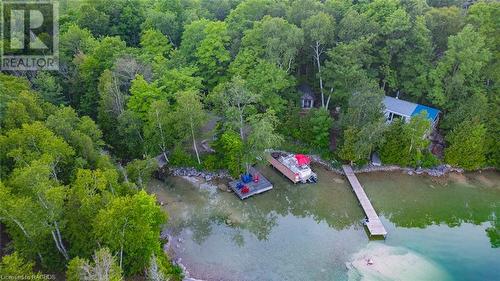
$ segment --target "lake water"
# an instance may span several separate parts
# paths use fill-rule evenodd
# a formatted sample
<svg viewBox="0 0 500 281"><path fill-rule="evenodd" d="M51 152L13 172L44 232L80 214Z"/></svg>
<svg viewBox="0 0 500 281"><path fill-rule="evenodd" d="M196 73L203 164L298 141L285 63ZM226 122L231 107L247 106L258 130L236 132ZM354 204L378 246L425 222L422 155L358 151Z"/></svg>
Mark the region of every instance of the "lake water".
<svg viewBox="0 0 500 281"><path fill-rule="evenodd" d="M194 184L182 178L169 178L166 182L152 181L149 187L165 205L170 217L167 230L172 236L169 252L188 269L190 277L206 280L404 280L500 280L500 204L500 176L496 171L434 178L423 176L410 176L399 172L362 174L358 177L388 232L386 240L370 240L361 222L364 215L347 181L343 177L315 166L320 182L314 185L294 185L270 168L264 167L260 170L274 185L274 189L241 202L234 194L220 191L205 185Z"/></svg>

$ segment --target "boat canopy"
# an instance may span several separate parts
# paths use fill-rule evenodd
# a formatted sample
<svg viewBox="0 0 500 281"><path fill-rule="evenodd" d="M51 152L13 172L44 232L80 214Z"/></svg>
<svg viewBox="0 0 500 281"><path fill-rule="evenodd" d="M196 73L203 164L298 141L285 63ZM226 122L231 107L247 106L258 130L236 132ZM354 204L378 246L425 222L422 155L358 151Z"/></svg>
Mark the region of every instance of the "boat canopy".
<svg viewBox="0 0 500 281"><path fill-rule="evenodd" d="M310 158L308 156L301 154L296 154L295 157L297 161L297 163L299 166L308 165L310 164Z"/></svg>

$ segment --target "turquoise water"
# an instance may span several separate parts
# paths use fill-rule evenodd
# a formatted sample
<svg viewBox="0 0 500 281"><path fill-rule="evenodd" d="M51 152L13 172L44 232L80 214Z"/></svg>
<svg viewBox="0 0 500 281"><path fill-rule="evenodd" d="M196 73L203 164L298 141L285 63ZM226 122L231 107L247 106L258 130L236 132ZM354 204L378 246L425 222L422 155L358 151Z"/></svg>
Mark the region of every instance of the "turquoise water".
<svg viewBox="0 0 500 281"><path fill-rule="evenodd" d="M149 187L165 205L170 217L167 230L173 237L169 252L187 268L190 277L208 280L371 280L375 279L424 280L500 280L500 220L496 217L500 210L500 174L493 172L458 175L437 179L421 176L410 176L400 173L362 174L359 178L389 233L386 240L370 241L361 222L364 216L347 182L342 177L316 167L320 182L315 185L292 185L270 168L264 167L261 172L274 183L274 189L241 202L234 194L203 186L199 187L181 178L170 178L165 182L153 181ZM375 265L367 265L364 259L371 259Z"/></svg>

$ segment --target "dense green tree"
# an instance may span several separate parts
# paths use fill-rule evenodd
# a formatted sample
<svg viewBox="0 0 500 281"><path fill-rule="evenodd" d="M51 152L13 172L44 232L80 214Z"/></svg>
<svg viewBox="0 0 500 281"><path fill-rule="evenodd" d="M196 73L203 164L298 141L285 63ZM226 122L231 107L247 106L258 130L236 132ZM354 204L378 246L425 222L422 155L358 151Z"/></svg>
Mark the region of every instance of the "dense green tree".
<svg viewBox="0 0 500 281"><path fill-rule="evenodd" d="M46 119L46 126L55 133L60 136L75 150L76 154L75 156L81 158L82 162L81 165L95 167L100 157L101 149L104 144L102 140L102 133L92 119L87 116L79 118L74 110L70 107L61 107Z"/></svg>
<svg viewBox="0 0 500 281"><path fill-rule="evenodd" d="M127 103L127 107L132 111L138 115L142 120L146 120L146 114L148 111L152 102L164 98L164 93L162 92L162 88L158 87L156 83L148 83L142 75L137 75L135 79L132 81L132 85L130 91L131 95Z"/></svg>
<svg viewBox="0 0 500 281"><path fill-rule="evenodd" d="M23 91L15 96L11 96L7 102L5 107L2 113L3 116L1 124L3 128L7 129L19 128L24 124L28 124L38 120L43 120L46 115L42 106L45 107L43 102L41 102L37 95L27 91Z"/></svg>
<svg viewBox="0 0 500 281"><path fill-rule="evenodd" d="M57 105L60 104L65 104L65 98L63 95L61 86L56 79L56 78L47 72L39 72L33 82L34 89L38 92L45 101L50 102Z"/></svg>
<svg viewBox="0 0 500 281"><path fill-rule="evenodd" d="M282 112L286 103L286 100L293 98L291 94L295 85L295 80L283 70L279 68L274 64L261 60L258 61L252 69L248 69L248 73L241 73L241 77L245 79L248 90L252 92L258 93L262 96L260 104L267 109L272 109L278 112Z"/></svg>
<svg viewBox="0 0 500 281"><path fill-rule="evenodd" d="M145 18L144 13L144 6L140 0L129 0L125 1L119 0L86 0L84 4L80 5L80 9L76 14L77 18L77 22L81 27L90 29L95 36L119 36L125 40L130 46L137 46L139 42L141 22L142 24Z"/></svg>
<svg viewBox="0 0 500 281"><path fill-rule="evenodd" d="M60 72L63 77L66 77L61 82L64 95L71 106L79 106L86 89L82 87L83 79L77 68L83 61L85 55L92 53L93 49L98 42L92 35L88 29L83 29L75 24L70 24L66 31L61 33L60 38L60 56L59 60Z"/></svg>
<svg viewBox="0 0 500 281"><path fill-rule="evenodd" d="M33 232L37 233L36 237L32 237L32 244L23 244L18 240L17 248L28 253L32 252L28 247L32 247L51 256L46 265L54 266L63 259L67 261L69 257L67 242L63 240L65 225L63 204L67 193L67 188L61 185L53 171L53 160L45 155L39 160L34 160L27 166L16 168L11 174L9 183L16 196L29 198L31 204L30 209L14 211L18 215L19 220L25 224L26 229L31 229L26 232ZM57 250L58 255L55 254Z"/></svg>
<svg viewBox="0 0 500 281"><path fill-rule="evenodd" d="M396 55L400 53L406 42L405 34L410 30L411 26L410 18L408 14L400 4L399 0L375 0L367 5L366 11L364 13L368 18L376 24L376 36L372 37L372 44L378 47L374 49L375 53L374 57L378 70L378 75L383 84L382 89L397 89L398 83L396 73L398 65L395 61Z"/></svg>
<svg viewBox="0 0 500 281"><path fill-rule="evenodd" d="M456 126L453 130L446 138L446 139L450 146L445 149L445 161L450 164L462 167L468 170L478 169L484 166L486 161L485 154L485 138L486 130L483 124L482 124L477 121L466 120Z"/></svg>
<svg viewBox="0 0 500 281"><path fill-rule="evenodd" d="M333 98L337 103L341 102L344 105L347 101L350 93L352 89L358 87L359 83L358 82L366 79L369 75L366 68L371 64L372 58L369 53L371 47L368 39L363 38L359 40L348 43L341 43L327 52L328 58L325 64L325 86L333 92ZM356 56L352 56L353 53L357 54Z"/></svg>
<svg viewBox="0 0 500 281"><path fill-rule="evenodd" d="M75 257L68 262L68 264L66 272L66 280L71 281L80 281L82 277L82 268L86 261L86 260L79 257Z"/></svg>
<svg viewBox="0 0 500 281"><path fill-rule="evenodd" d="M425 20L422 16L418 16L414 21L412 26L408 33L407 37L408 41L403 49L396 57L399 65L397 74L398 88L409 95L415 98L421 98L430 91L430 83L428 75L431 69L432 47L430 33L425 24Z"/></svg>
<svg viewBox="0 0 500 281"><path fill-rule="evenodd" d="M286 6L285 2L269 0L245 0L240 3L235 9L231 11L226 20L228 24L228 29L230 33L232 45L231 47L231 51L233 55L237 54L240 47L241 41L245 31L253 27L254 22L261 20L266 14L275 17L284 17L286 13Z"/></svg>
<svg viewBox="0 0 500 281"><path fill-rule="evenodd" d="M125 110L118 118L117 130L118 137L126 142L120 142L120 147L114 147L114 151L123 159L131 159L142 156L145 153L143 131L142 132L144 121L136 113L130 110Z"/></svg>
<svg viewBox="0 0 500 281"><path fill-rule="evenodd" d="M0 276L2 279L13 278L21 278L30 276L31 277L36 277L41 278L40 274L35 274L33 270L34 264L35 263L27 261L20 256L18 252L13 253L2 257L2 259L0 262Z"/></svg>
<svg viewBox="0 0 500 281"><path fill-rule="evenodd" d="M346 112L341 115L341 123L344 128L351 128L351 138L349 143L348 141L349 146L355 145L356 158L347 160L363 160L368 159L373 150L383 141L383 134L386 127L384 118L382 101L383 97L383 92L374 82L370 81L366 82L360 81L361 87L351 94ZM353 145L351 141L355 135L356 140Z"/></svg>
<svg viewBox="0 0 500 281"><path fill-rule="evenodd" d="M362 13L360 14L355 8L351 8L346 11L344 16L340 21L338 25L338 32L337 36L341 42L348 43L355 40L358 40L364 37L370 37L375 34L376 30L376 23L372 20L366 15Z"/></svg>
<svg viewBox="0 0 500 281"><path fill-rule="evenodd" d="M40 159L45 156L51 163L52 176L56 178L59 173L71 162L71 158L74 154L74 150L61 138L56 135L40 122L35 122L32 124L24 124L22 128L10 130L4 135L0 136L1 157L3 165L3 170L7 170L14 167L23 167L28 165L33 161Z"/></svg>
<svg viewBox="0 0 500 281"><path fill-rule="evenodd" d="M452 35L456 35L463 27L464 23L464 17L461 10L454 6L449 7L431 8L425 15L426 24L431 34L434 47L434 53L439 56L441 56L447 48L448 41L448 37Z"/></svg>
<svg viewBox="0 0 500 281"><path fill-rule="evenodd" d="M334 17L337 23L344 17L349 8L353 6L353 2L349 0L325 0L324 3L325 11L326 11Z"/></svg>
<svg viewBox="0 0 500 281"><path fill-rule="evenodd" d="M385 138L384 142L380 146L380 156L382 163L387 164L397 164L405 167L408 163L410 158L410 152L408 148L408 144L404 137L405 136L404 132L405 122L401 119L397 119L392 121L391 125L390 125L385 133Z"/></svg>
<svg viewBox="0 0 500 281"><path fill-rule="evenodd" d="M97 86L99 82L99 78L104 70L112 67L115 61L124 51L126 47L124 42L118 37L106 37L99 41L92 50L91 54L87 55L81 54L76 61L77 68L80 81L81 81L79 87L84 87L85 92L78 98L80 109L80 111L94 118L97 116L98 100L98 95Z"/></svg>
<svg viewBox="0 0 500 281"><path fill-rule="evenodd" d="M199 91L203 88L202 83L202 77L196 76L197 68L195 67L180 67L182 68L177 68L166 70L163 72L159 82L160 87L162 87L167 96L171 101L175 101L175 94L179 92L186 91Z"/></svg>
<svg viewBox="0 0 500 281"><path fill-rule="evenodd" d="M294 67L295 58L298 53L299 49L302 45L304 40L304 35L301 29L281 18L274 18L266 15L261 21L255 23L253 28L245 33L245 35L242 40L242 48L249 48L253 50L257 56L277 65L279 68L285 70L288 74Z"/></svg>
<svg viewBox="0 0 500 281"><path fill-rule="evenodd" d="M71 242L69 252L71 256L90 257L97 245L94 240L92 231L93 227L92 223L99 210L103 209L111 198L122 194L124 189L119 182L119 176L116 170L112 169L100 169L94 170L80 169L76 171L76 176L67 195L67 201L65 205L65 217L67 221L66 227L67 237Z"/></svg>
<svg viewBox="0 0 500 281"><path fill-rule="evenodd" d="M228 50L226 49L230 38L227 32L227 25L223 22L209 22L203 30L204 36L203 40L201 41L196 49L195 54L197 59L196 64L199 69L200 76L204 78L205 83L208 89L211 89L223 80L224 75L227 66L230 60L230 55Z"/></svg>
<svg viewBox="0 0 500 281"><path fill-rule="evenodd" d="M0 98L2 99L0 105L4 106L6 102L10 100L11 98L15 97L20 93L24 91L29 91L30 89L29 81L22 77L18 77L2 73L0 73L0 80L2 87L0 87Z"/></svg>
<svg viewBox="0 0 500 281"><path fill-rule="evenodd" d="M170 0L168 1L157 1L150 7L146 8L145 19L142 25L142 30L153 29L159 30L160 32L168 37L170 43L174 46L179 46L181 34L182 34L182 27L184 19L184 12L181 1L175 0Z"/></svg>
<svg viewBox="0 0 500 281"><path fill-rule="evenodd" d="M435 7L441 7L452 6L456 6L458 7L462 5L463 3L463 2L456 0L431 0L428 2L430 6Z"/></svg>
<svg viewBox="0 0 500 281"><path fill-rule="evenodd" d="M128 163L126 167L127 175L128 180L129 180L136 184L139 188L144 189L146 188L154 172L154 171L158 169L158 164L154 158L149 158L142 160L136 159Z"/></svg>
<svg viewBox="0 0 500 281"><path fill-rule="evenodd" d="M229 171L232 176L235 177L239 176L242 172L243 164L243 156L244 148L243 143L239 135L235 132L231 130L226 130L217 141L215 145L222 158L223 164Z"/></svg>
<svg viewBox="0 0 500 281"><path fill-rule="evenodd" d="M89 3L90 4L85 4L81 5L79 10L78 15L77 23L80 27L85 28L91 31L93 35L97 37L107 35L109 34L109 20L110 22L109 16L104 13L103 11L99 11L95 6Z"/></svg>
<svg viewBox="0 0 500 281"><path fill-rule="evenodd" d="M225 19L232 9L239 4L240 0L224 0L216 1L206 0L202 0L200 4L202 9L208 11L212 19L213 18L221 21Z"/></svg>
<svg viewBox="0 0 500 281"><path fill-rule="evenodd" d="M156 203L155 198L144 191L140 191L132 196L119 197L115 198L108 204L106 208L100 211L94 221L94 233L97 240L101 245L109 248L113 254L117 256L119 266L128 275L139 273L146 267L152 254L156 252L160 249L160 245L158 237L162 225L166 219L165 214Z"/></svg>
<svg viewBox="0 0 500 281"><path fill-rule="evenodd" d="M44 246L48 249L49 245L44 245L42 236L45 236L45 228L38 228L38 224L37 220L39 219L38 212L36 212L36 217L33 213L28 213L27 210L35 210L35 204L26 196L18 196L13 193L12 189L7 187L0 181L0 198L2 203L0 206L0 221L5 225L16 251L23 253L23 255L33 260L37 259L42 263L45 261L46 253L42 247Z"/></svg>
<svg viewBox="0 0 500 281"><path fill-rule="evenodd" d="M282 143L283 139L281 135L277 131L277 127L279 122L272 110L269 110L264 113L255 115L250 118L249 123L251 131L249 134L245 144L245 152L243 156L246 166L246 170L248 173L249 166L259 160L264 161L265 157L264 154L266 150L276 148Z"/></svg>
<svg viewBox="0 0 500 281"><path fill-rule="evenodd" d="M119 144L119 139L117 135L114 131L120 115L124 112L126 103L126 95L120 88L118 78L109 70L105 70L99 79L98 91L99 93L99 100L97 114L97 122L104 133L103 137L107 144L113 146Z"/></svg>
<svg viewBox="0 0 500 281"><path fill-rule="evenodd" d="M360 155L359 152L356 147L357 136L358 132L356 128L354 127L349 127L344 130L344 137L342 146L340 148L339 152L339 156L342 160L349 161L350 161L351 165L359 160L364 158L366 156L364 155Z"/></svg>
<svg viewBox="0 0 500 281"><path fill-rule="evenodd" d="M330 131L333 124L333 120L330 116L329 111L323 108L321 109L315 109L308 114L311 114L309 121L311 131L310 142L313 147L324 149L328 149L330 137Z"/></svg>
<svg viewBox="0 0 500 281"><path fill-rule="evenodd" d="M484 81L483 71L491 56L489 50L484 48L485 46L484 38L471 27L473 26L467 25L461 32L454 36L450 36L449 40L448 49L445 53L444 57L440 60L436 68L431 74L434 82L434 86L431 95L434 103L448 109L456 107L461 102L474 93L482 91L483 87L481 82Z"/></svg>
<svg viewBox="0 0 500 281"><path fill-rule="evenodd" d="M157 56L168 57L170 51L171 51L172 47L167 37L157 30L153 29L149 29L144 31L143 32L141 38L140 45L145 54L145 59L151 60Z"/></svg>
<svg viewBox="0 0 500 281"><path fill-rule="evenodd" d="M179 48L180 53L187 63L194 64L196 61L196 51L204 39L206 35L205 30L210 21L203 19L199 19L201 20L194 21L190 23L184 27L184 31L182 34L182 43Z"/></svg>
<svg viewBox="0 0 500 281"><path fill-rule="evenodd" d="M500 35L499 37L500 29L500 25L498 19L500 16L500 3L492 1L481 1L471 6L467 15L467 22L473 25L484 38L486 47L492 52L492 58L485 72L486 72L488 80L487 81L488 85L492 86L492 84L500 82ZM494 88L498 89L498 85Z"/></svg>
<svg viewBox="0 0 500 281"><path fill-rule="evenodd" d="M245 81L238 76L234 76L231 81L231 82L221 85L221 87L215 90L210 94L209 98L212 102L219 113L225 116L225 122L227 126L234 129L240 133L240 138L244 140L244 129L247 117L253 113L255 108L255 104L261 99L260 95L248 90Z"/></svg>
<svg viewBox="0 0 500 281"><path fill-rule="evenodd" d="M404 128L405 139L407 139L409 147L410 160L409 164L416 166L420 166L422 162L425 151L429 146L430 142L427 136L430 132L431 128L431 123L427 116L426 112L411 118Z"/></svg>
<svg viewBox="0 0 500 281"><path fill-rule="evenodd" d="M486 110L485 123L487 130L486 139L485 139L487 150L486 152L488 165L495 167L500 167L500 142L497 140L500 139L500 120L498 117L500 114L500 99L499 95L495 95L490 99L492 100L488 106Z"/></svg>
<svg viewBox="0 0 500 281"><path fill-rule="evenodd" d="M323 9L321 1L311 0L298 0L290 3L287 13L287 20L291 23L297 26L304 25L305 20L312 17L317 14L321 13L322 7ZM325 24L329 24L326 21Z"/></svg>

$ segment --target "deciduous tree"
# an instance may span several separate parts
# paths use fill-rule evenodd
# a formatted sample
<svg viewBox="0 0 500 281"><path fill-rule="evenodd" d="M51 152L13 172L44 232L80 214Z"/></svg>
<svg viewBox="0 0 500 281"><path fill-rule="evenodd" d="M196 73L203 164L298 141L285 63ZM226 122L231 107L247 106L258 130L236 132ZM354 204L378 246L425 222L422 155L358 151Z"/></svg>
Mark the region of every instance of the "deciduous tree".
<svg viewBox="0 0 500 281"><path fill-rule="evenodd" d="M160 243L158 237L162 225L166 219L165 214L156 203L155 198L144 191L140 191L133 196L117 197L112 200L105 209L101 210L95 219L94 224L94 233L96 238L102 246L108 247L112 253L117 255L118 263L127 275L131 275L141 272L148 265L150 256L160 249Z"/></svg>
<svg viewBox="0 0 500 281"><path fill-rule="evenodd" d="M198 164L202 164L200 158L196 141L196 136L204 122L208 118L203 108L203 104L201 103L200 98L197 92L191 91L188 91L179 93L175 110L175 117L177 120L177 125L183 129L178 131L186 130L190 132L194 150L197 158Z"/></svg>

